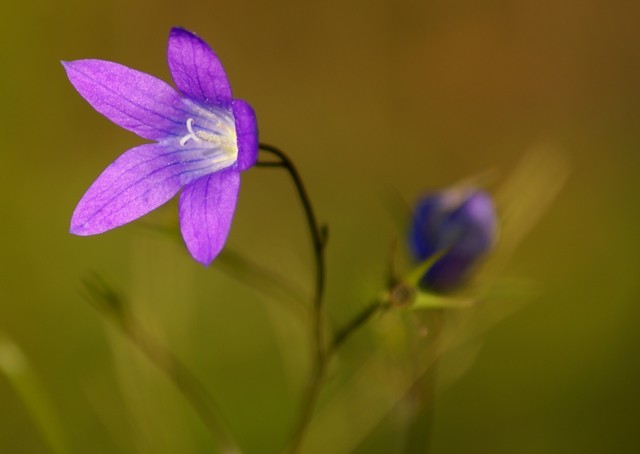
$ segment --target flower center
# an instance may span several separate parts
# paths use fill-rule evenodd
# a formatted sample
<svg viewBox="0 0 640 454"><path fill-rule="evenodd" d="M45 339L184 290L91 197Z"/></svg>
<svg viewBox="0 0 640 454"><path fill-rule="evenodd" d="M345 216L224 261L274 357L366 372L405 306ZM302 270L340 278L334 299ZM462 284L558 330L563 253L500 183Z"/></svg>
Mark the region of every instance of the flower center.
<svg viewBox="0 0 640 454"><path fill-rule="evenodd" d="M170 138L171 142L170 147L177 148L176 153L171 156L187 170L185 178L191 180L199 176L209 174L232 166L237 162L238 154L235 120L231 111L215 106L204 106L188 99L184 99L186 113L184 122L175 135Z"/></svg>
<svg viewBox="0 0 640 454"><path fill-rule="evenodd" d="M211 151L219 150L229 155L236 155L237 153L235 131L230 131L231 128L225 128L227 134L224 133L210 132L204 129L194 130L195 119L189 117L186 122L186 126L188 133L180 139L179 144L184 147L190 140L199 143L210 144Z"/></svg>
<svg viewBox="0 0 640 454"><path fill-rule="evenodd" d="M193 125L194 121L193 118L189 118L186 123L188 134L181 138L179 142L181 146L185 146L186 143L190 140L192 140L196 142L200 142L202 141L194 131L193 129Z"/></svg>

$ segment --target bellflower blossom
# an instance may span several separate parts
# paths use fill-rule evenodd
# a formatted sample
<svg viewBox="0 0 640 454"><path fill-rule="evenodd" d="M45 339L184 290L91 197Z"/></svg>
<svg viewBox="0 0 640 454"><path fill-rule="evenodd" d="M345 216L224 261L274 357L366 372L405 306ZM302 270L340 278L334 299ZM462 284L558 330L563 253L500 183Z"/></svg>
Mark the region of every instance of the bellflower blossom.
<svg viewBox="0 0 640 454"><path fill-rule="evenodd" d="M81 199L72 216L70 232L77 235L91 235L98 234L135 220L168 201L182 188L179 200L179 217L182 236L192 256L205 265L209 265L221 250L227 238L237 201L241 173L256 163L258 148L257 124L253 109L246 101L233 99L230 86L221 63L211 48L195 34L180 28L173 28L170 33L167 53L170 72L178 91L157 78L113 62L98 60L79 60L63 63L69 79L78 92L99 112L118 125L154 142L137 146L127 151L106 168Z"/></svg>
<svg viewBox="0 0 640 454"><path fill-rule="evenodd" d="M484 191L466 188L454 188L426 196L418 202L409 236L410 248L417 260L423 261L439 252L444 253L429 269L420 282L421 287L441 293L452 291L461 285L468 276L473 267L492 247L497 232L497 221L494 205L489 195Z"/></svg>

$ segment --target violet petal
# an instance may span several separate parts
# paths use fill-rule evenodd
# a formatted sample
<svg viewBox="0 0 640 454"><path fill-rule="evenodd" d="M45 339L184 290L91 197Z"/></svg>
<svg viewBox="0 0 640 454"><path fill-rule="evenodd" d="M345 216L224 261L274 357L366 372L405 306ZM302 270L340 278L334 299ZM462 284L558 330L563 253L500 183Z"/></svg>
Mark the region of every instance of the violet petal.
<svg viewBox="0 0 640 454"><path fill-rule="evenodd" d="M190 174L197 174L197 164L186 164L176 159L177 151L157 144L144 144L127 151L107 167L87 191L78 204L72 216L70 232L82 236L101 233L129 222L140 217L166 202L176 194L182 185L189 181Z"/></svg>
<svg viewBox="0 0 640 454"><path fill-rule="evenodd" d="M238 170L242 171L246 170L255 164L258 156L258 130L256 117L253 108L244 100L237 99L233 101L232 108L235 124L238 147L238 155L237 166Z"/></svg>
<svg viewBox="0 0 640 454"><path fill-rule="evenodd" d="M118 125L133 132L146 139L157 140L174 134L183 127L186 120L180 95L168 84L152 76L113 62L98 60L77 60L69 62L62 62L70 81L79 93L99 112Z"/></svg>
<svg viewBox="0 0 640 454"><path fill-rule="evenodd" d="M189 251L196 260L208 266L221 251L227 239L236 205L240 181L240 174L234 169L225 169L225 170L204 176L186 186L180 196L179 213L182 235Z"/></svg>
<svg viewBox="0 0 640 454"><path fill-rule="evenodd" d="M167 54L169 68L174 82L179 90L188 97L200 102L216 106L230 107L232 98L231 89L223 67L213 50L200 38L192 32L179 28L173 28L170 33Z"/></svg>

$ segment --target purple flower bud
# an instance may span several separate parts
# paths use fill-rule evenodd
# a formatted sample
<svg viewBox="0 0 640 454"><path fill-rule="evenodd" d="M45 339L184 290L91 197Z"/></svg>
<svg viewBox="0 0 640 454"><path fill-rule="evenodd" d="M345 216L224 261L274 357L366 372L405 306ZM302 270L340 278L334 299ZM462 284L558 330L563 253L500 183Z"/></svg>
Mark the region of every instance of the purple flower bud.
<svg viewBox="0 0 640 454"><path fill-rule="evenodd" d="M443 256L430 268L420 282L420 286L428 290L444 293L454 290L464 283L474 265L491 249L497 231L497 221L493 202L486 192L471 188L455 188L428 195L420 200L417 205L409 237L410 248L416 260L423 261L438 252L444 252Z"/></svg>

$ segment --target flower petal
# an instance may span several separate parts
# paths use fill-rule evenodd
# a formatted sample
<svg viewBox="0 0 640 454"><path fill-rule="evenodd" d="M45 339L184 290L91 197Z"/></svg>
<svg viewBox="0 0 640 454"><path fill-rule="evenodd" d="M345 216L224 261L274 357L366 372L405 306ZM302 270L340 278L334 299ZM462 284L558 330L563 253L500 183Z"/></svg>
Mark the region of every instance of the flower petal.
<svg viewBox="0 0 640 454"><path fill-rule="evenodd" d="M253 108L244 100L237 99L233 101L232 108L235 124L238 147L238 155L237 166L239 171L244 171L254 165L258 156L258 130L256 117Z"/></svg>
<svg viewBox="0 0 640 454"><path fill-rule="evenodd" d="M180 197L179 212L182 235L189 251L194 258L203 264L208 266L222 249L227 239L236 205L240 181L240 174L234 169L227 169L200 178L185 187Z"/></svg>
<svg viewBox="0 0 640 454"><path fill-rule="evenodd" d="M185 149L176 150L156 144L146 144L128 150L109 166L104 171L86 192L75 209L71 222L71 233L84 236L101 233L129 222L140 217L166 202L175 195L182 186L201 174L199 166L207 161L202 159L185 161Z"/></svg>
<svg viewBox="0 0 640 454"><path fill-rule="evenodd" d="M225 72L218 58L211 48L200 38L191 32L180 28L173 28L170 33L167 53L169 68L174 82L179 90L188 97L201 102L216 106L230 107L232 98L231 89Z"/></svg>
<svg viewBox="0 0 640 454"><path fill-rule="evenodd" d="M62 62L70 81L79 93L99 112L118 125L133 132L146 139L157 140L175 134L176 130L182 128L186 119L181 96L168 84L152 76L116 63L100 60L78 60L69 62Z"/></svg>
<svg viewBox="0 0 640 454"><path fill-rule="evenodd" d="M474 266L478 261L477 257L453 254L449 254L444 256L431 267L421 281L421 285L426 289L440 293L446 293L454 290L459 287L466 280Z"/></svg>

